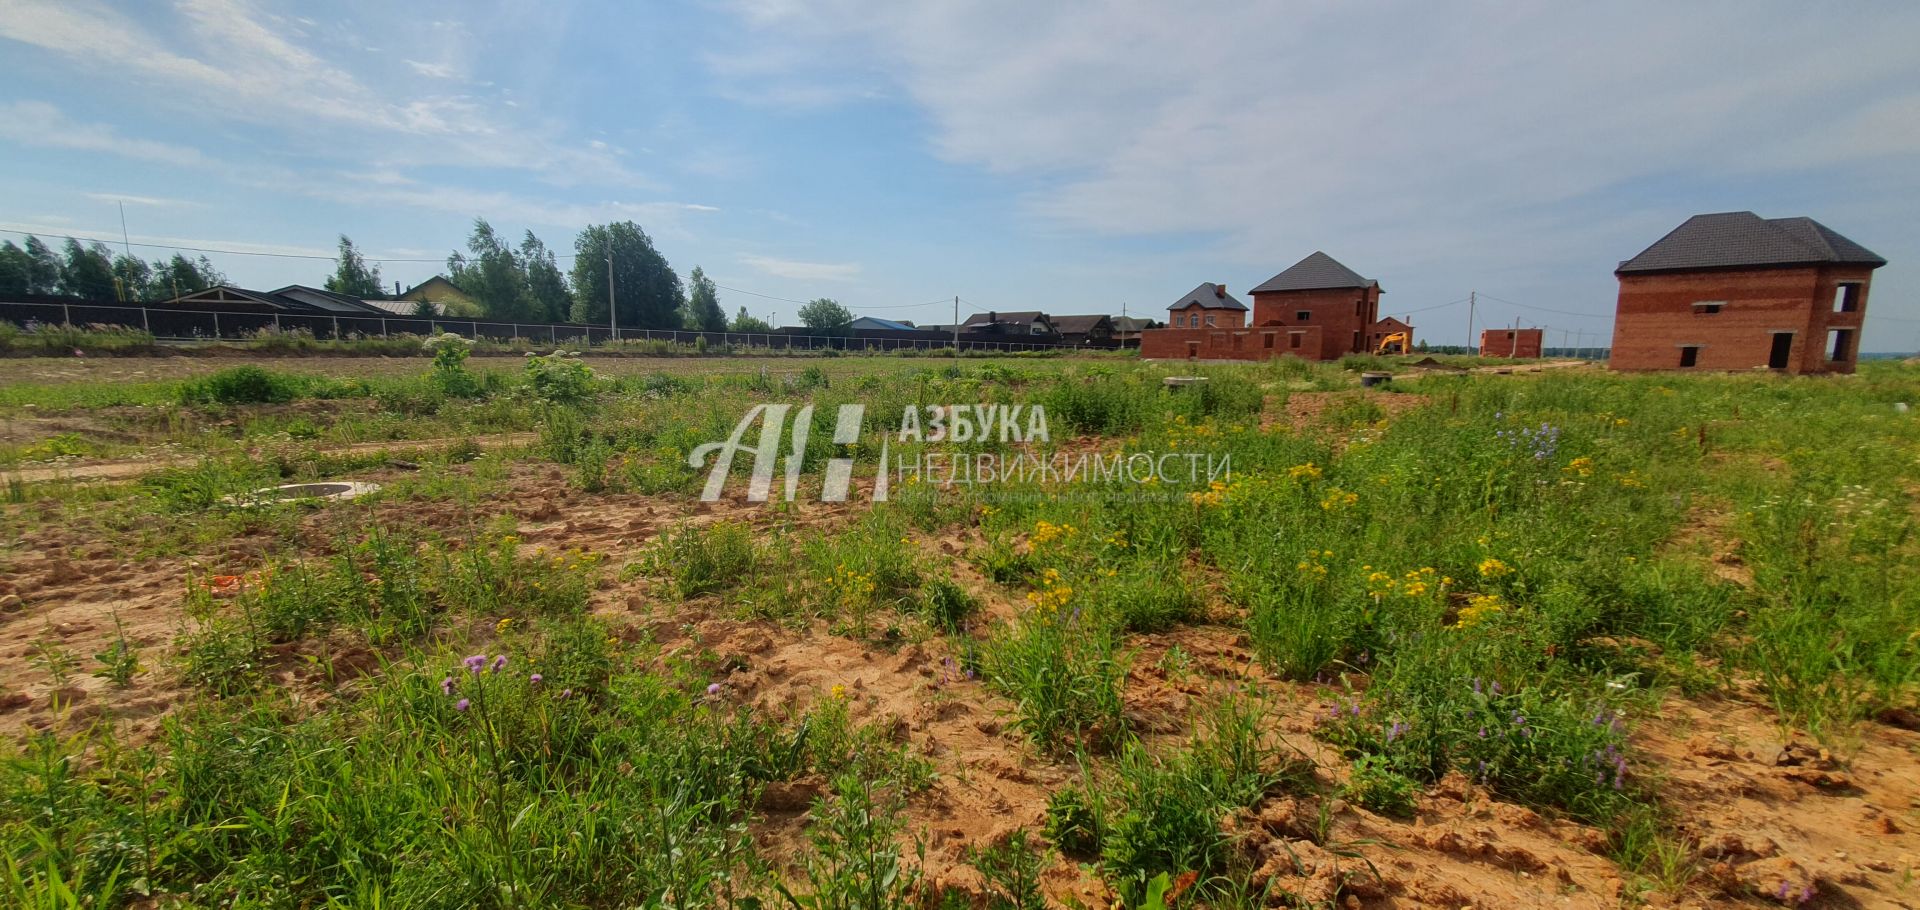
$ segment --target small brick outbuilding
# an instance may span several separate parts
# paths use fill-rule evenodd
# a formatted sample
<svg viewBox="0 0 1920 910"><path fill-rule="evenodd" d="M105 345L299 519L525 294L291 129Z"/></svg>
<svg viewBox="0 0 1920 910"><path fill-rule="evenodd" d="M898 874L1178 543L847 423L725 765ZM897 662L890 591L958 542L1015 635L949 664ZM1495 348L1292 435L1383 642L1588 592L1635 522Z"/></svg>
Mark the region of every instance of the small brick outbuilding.
<svg viewBox="0 0 1920 910"><path fill-rule="evenodd" d="M1811 218L1764 219L1749 211L1696 215L1615 270L1620 284L1610 367L1621 370L1701 369L1742 370L1763 367L1790 373L1854 372L1872 272L1887 261Z"/></svg>
<svg viewBox="0 0 1920 910"><path fill-rule="evenodd" d="M1544 330L1538 328L1518 328L1514 329L1485 329L1481 334L1479 352L1482 356L1527 359L1541 358L1543 351Z"/></svg>

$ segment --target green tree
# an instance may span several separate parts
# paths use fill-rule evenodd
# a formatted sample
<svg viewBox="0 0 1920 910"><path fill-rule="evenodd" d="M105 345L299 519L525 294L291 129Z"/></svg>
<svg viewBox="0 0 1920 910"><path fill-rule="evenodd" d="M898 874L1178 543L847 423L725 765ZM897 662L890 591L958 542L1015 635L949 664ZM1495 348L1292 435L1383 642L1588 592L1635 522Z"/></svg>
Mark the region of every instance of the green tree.
<svg viewBox="0 0 1920 910"><path fill-rule="evenodd" d="M128 302L146 301L153 299L153 267L143 260L135 257L123 255L114 258L112 268L119 299Z"/></svg>
<svg viewBox="0 0 1920 910"><path fill-rule="evenodd" d="M822 334L840 336L850 335L850 326L854 318L852 314L847 308L831 298L817 298L801 306L798 312L798 317L804 325Z"/></svg>
<svg viewBox="0 0 1920 910"><path fill-rule="evenodd" d="M573 322L600 325L608 324L609 254L613 261L611 277L619 311L619 326L624 329L680 329L683 290L678 276L638 224L630 221L586 227L575 240L577 254L572 272L574 295Z"/></svg>
<svg viewBox="0 0 1920 910"><path fill-rule="evenodd" d="M688 319L690 327L700 331L722 332L727 330L728 321L719 304L715 284L697 265L689 276L687 297Z"/></svg>
<svg viewBox="0 0 1920 910"><path fill-rule="evenodd" d="M559 269L555 255L529 229L521 245L521 258L524 263L529 291L536 304L541 319L548 322L564 322L571 316L572 296L565 274Z"/></svg>
<svg viewBox="0 0 1920 910"><path fill-rule="evenodd" d="M65 254L60 273L60 291L66 295L92 300L111 300L116 299L111 253L105 246L97 243L85 247L73 238L68 238L65 245Z"/></svg>
<svg viewBox="0 0 1920 910"><path fill-rule="evenodd" d="M384 284L377 264L369 267L348 236L341 234L339 238L339 252L338 263L335 273L324 282L325 290L358 298L378 298L384 296Z"/></svg>
<svg viewBox="0 0 1920 910"><path fill-rule="evenodd" d="M745 333L768 334L773 332L774 328L767 322L749 314L746 307L742 306L729 325L728 330L735 333Z"/></svg>
<svg viewBox="0 0 1920 910"><path fill-rule="evenodd" d="M0 295L22 295L30 293L32 266L32 260L28 253L10 240L0 242Z"/></svg>
<svg viewBox="0 0 1920 910"><path fill-rule="evenodd" d="M59 256L36 236L29 235L25 242L24 250L29 260L29 293L49 295L59 293L62 265Z"/></svg>
<svg viewBox="0 0 1920 910"><path fill-rule="evenodd" d="M192 261L177 252L167 261L155 261L149 289L149 300L165 300L228 283L226 276L214 267L204 255Z"/></svg>
<svg viewBox="0 0 1920 910"><path fill-rule="evenodd" d="M516 253L502 241L487 221L482 218L476 220L468 241L468 255L454 252L448 259L449 279L474 299L487 317L502 321L538 321L537 306L528 283L526 271Z"/></svg>

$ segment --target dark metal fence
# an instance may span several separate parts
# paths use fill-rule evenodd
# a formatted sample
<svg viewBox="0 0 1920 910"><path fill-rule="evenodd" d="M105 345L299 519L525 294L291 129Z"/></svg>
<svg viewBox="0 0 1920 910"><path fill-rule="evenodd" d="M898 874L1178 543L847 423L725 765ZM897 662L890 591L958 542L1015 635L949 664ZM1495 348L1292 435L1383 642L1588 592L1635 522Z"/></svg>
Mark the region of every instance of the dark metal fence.
<svg viewBox="0 0 1920 910"><path fill-rule="evenodd" d="M569 324L520 323L441 317L305 314L222 309L129 306L80 301L0 302L0 318L27 329L35 325L116 326L144 330L160 341L245 340L267 333L303 332L323 340L451 333L473 340L518 341L554 346L603 344L616 338L610 327ZM722 349L730 347L805 351L830 349L853 351L936 350L955 347L952 336L899 332L848 337L782 333L745 333L621 328L617 334L621 342L652 341L683 345ZM1041 341L1012 341L964 334L957 344L962 351L1107 350L1118 346L1111 342L1074 345Z"/></svg>

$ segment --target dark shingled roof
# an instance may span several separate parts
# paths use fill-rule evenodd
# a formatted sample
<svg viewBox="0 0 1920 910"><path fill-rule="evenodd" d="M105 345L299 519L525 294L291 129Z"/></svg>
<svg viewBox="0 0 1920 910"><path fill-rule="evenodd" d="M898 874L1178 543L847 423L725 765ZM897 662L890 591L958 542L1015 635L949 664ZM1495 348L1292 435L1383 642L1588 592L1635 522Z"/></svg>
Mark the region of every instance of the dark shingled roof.
<svg viewBox="0 0 1920 910"><path fill-rule="evenodd" d="M1168 307L1169 310L1182 310L1190 306L1197 304L1204 309L1215 309L1241 311L1247 311L1247 307L1227 292L1224 286L1209 282L1203 282L1193 290Z"/></svg>
<svg viewBox="0 0 1920 910"><path fill-rule="evenodd" d="M1366 288L1375 286L1377 282L1362 277L1323 252L1317 251L1253 289L1252 293L1353 288Z"/></svg>
<svg viewBox="0 0 1920 910"><path fill-rule="evenodd" d="M1110 320L1110 316L1102 315L1068 315L1050 317L1055 329L1063 334L1081 334L1090 333L1099 326L1101 322Z"/></svg>
<svg viewBox="0 0 1920 910"><path fill-rule="evenodd" d="M1636 256L1619 264L1616 274L1702 269L1807 265L1816 264L1857 264L1877 268L1886 264L1886 260L1809 217L1763 219L1751 211L1695 215Z"/></svg>

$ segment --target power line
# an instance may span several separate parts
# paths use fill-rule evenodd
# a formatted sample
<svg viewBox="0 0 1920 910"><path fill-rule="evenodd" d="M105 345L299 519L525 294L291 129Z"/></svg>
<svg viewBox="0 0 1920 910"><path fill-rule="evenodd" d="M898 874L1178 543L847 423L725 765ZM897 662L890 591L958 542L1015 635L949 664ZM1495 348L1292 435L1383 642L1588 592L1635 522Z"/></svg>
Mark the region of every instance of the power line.
<svg viewBox="0 0 1920 910"><path fill-rule="evenodd" d="M1468 302L1468 298L1462 298L1451 302L1423 307L1410 310L1394 311L1404 315L1410 315L1416 313L1430 311L1453 306Z"/></svg>
<svg viewBox="0 0 1920 910"><path fill-rule="evenodd" d="M148 248L220 254L337 262L340 257L308 254L297 254L249 251L149 243L132 243L123 239L124 245ZM47 232L32 232L4 229L0 229L0 233L14 234L24 236L38 236L42 233L63 238L111 246L111 240ZM385 263L444 263L445 259L391 258L363 257L363 261ZM575 253L555 258L575 258Z"/></svg>
<svg viewBox="0 0 1920 910"><path fill-rule="evenodd" d="M1551 308L1519 303L1485 294L1480 294L1479 297L1501 303L1525 309L1541 311L1586 318L1605 319L1607 316Z"/></svg>

